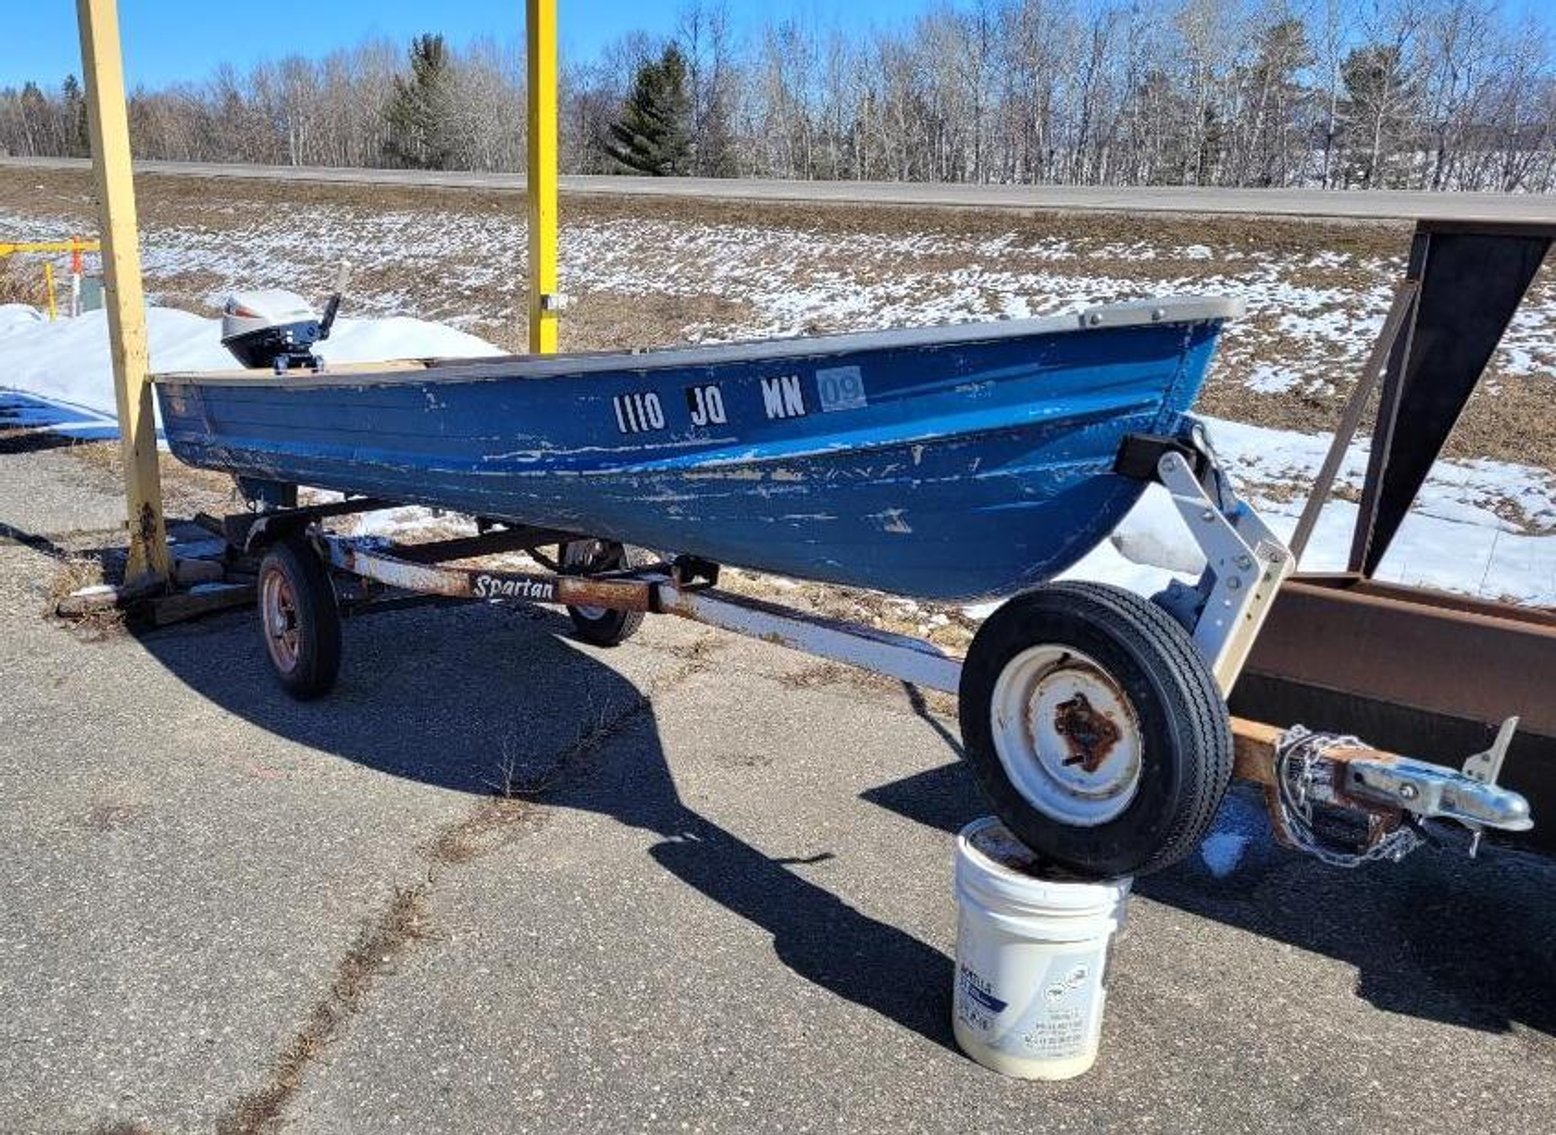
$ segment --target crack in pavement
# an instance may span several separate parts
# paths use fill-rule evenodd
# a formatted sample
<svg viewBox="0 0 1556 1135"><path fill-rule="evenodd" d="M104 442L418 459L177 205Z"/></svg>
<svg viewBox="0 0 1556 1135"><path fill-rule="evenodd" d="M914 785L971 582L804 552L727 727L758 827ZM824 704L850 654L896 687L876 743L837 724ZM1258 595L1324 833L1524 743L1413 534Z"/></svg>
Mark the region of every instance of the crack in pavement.
<svg viewBox="0 0 1556 1135"><path fill-rule="evenodd" d="M423 850L428 864L424 876L409 886L397 887L388 906L364 926L341 959L327 989L309 1009L304 1023L272 1062L264 1085L237 1098L217 1120L217 1135L256 1135L277 1130L307 1071L330 1044L339 1039L351 1017L363 1009L370 991L415 944L431 936L426 906L434 889L449 870L469 864L544 822L543 796L584 772L588 759L650 709L654 700L708 669L712 658L727 644L711 633L675 652L684 663L663 676L651 678L637 696L615 712L599 718L552 755L549 775L535 784L514 783L511 779L494 786L494 794L478 802L462 818L441 828Z"/></svg>

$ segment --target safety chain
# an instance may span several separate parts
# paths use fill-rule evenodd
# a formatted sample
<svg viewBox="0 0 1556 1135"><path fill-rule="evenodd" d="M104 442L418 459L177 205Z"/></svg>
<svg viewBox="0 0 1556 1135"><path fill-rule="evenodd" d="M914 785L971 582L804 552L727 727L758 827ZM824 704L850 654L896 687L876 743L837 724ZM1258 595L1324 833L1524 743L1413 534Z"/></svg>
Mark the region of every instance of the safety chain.
<svg viewBox="0 0 1556 1135"><path fill-rule="evenodd" d="M1333 798L1336 763L1325 758L1329 750L1365 748L1365 743L1353 736L1313 731L1296 724L1286 731L1276 743L1274 768L1280 819L1287 835L1297 848L1334 867L1355 868L1363 863L1383 859L1397 862L1425 842L1413 828L1401 824L1358 851L1343 850L1325 842L1314 824L1314 796Z"/></svg>

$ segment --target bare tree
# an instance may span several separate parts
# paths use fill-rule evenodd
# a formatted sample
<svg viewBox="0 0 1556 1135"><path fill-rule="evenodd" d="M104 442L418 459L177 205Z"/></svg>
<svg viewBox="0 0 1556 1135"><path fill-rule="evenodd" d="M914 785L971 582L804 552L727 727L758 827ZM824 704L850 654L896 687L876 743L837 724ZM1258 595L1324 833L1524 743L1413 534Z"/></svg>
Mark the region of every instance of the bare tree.
<svg viewBox="0 0 1556 1135"><path fill-rule="evenodd" d="M602 143L643 65L673 44L686 62L692 173L707 175L1141 184L1302 185L1548 191L1556 184L1556 64L1550 42L1552 8L1534 6L1516 23L1500 0L944 0L902 21L871 29L789 20L758 22L744 41L733 33L724 0L686 0L671 38L626 35L590 58L565 58L561 94L562 159L568 170L599 173L617 170ZM403 87L411 81L404 44L372 39L318 58L292 54L247 67L217 66L206 80L133 91L129 110L135 150L145 157L289 164L380 164L414 133L441 164L471 169L518 170L525 152L523 55L519 45L488 40L445 45L432 118L407 135ZM80 154L86 148L80 83L39 80L0 89L0 149L15 154Z"/></svg>

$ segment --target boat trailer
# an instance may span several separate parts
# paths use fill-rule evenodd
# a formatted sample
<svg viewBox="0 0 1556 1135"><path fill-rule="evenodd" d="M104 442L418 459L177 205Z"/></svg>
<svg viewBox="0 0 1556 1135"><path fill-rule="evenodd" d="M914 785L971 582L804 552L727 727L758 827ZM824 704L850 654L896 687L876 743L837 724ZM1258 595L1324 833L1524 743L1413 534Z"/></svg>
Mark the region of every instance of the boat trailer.
<svg viewBox="0 0 1556 1135"><path fill-rule="evenodd" d="M1262 786L1277 839L1327 862L1350 867L1374 858L1398 859L1433 835L1434 821L1453 821L1469 831L1474 855L1483 831L1520 832L1533 826L1528 801L1496 782L1517 718L1506 721L1491 749L1469 756L1461 770L1377 749L1353 737L1283 728L1227 714L1225 705L1278 592L1295 566L1291 555L1252 510L1233 495L1207 447L1200 453L1170 439L1145 439L1120 453L1120 472L1155 480L1166 488L1208 563L1197 586L1176 585L1149 603L1121 589L1092 584L1048 584L1009 600L985 622L965 659L938 644L718 590L719 566L685 554L659 559L621 544L555 529L477 522L478 535L424 543L353 537L331 531L331 518L395 507L396 502L355 496L320 506L268 508L222 521L231 552L257 560L261 625L268 656L285 690L304 700L326 693L335 684L340 659L340 616L431 599L566 607L581 640L609 647L630 637L648 614L668 614L957 696L969 763L999 812L1027 843L1060 866L1097 875L1150 871L1169 864L1199 844L1230 777ZM1132 675L1114 648L1140 645L1138 630L1168 646L1186 630L1193 650L1182 650L1169 668L1204 672L1198 708L1184 713L1201 733L1181 736L1181 722L1154 723L1151 697L1133 692L1160 674ZM1200 826L1184 825L1177 841L1152 833L1122 853L1112 826L1152 790L1152 761L1185 761L1168 787L1174 794L1199 794ZM1018 636L1001 654L997 642L1012 626L1059 626L1079 612L1089 625L1057 647ZM480 561L521 551L544 570L512 570ZM1093 624L1137 628L1134 638L1098 639ZM1213 767L1218 713L1225 740L1225 768ZM1017 765L1009 753L1017 742L1028 764Z"/></svg>
<svg viewBox="0 0 1556 1135"><path fill-rule="evenodd" d="M1496 598L1454 594L1377 578L1390 549L1438 458L1480 385L1501 341L1556 240L1556 226L1548 223L1438 221L1419 221L1394 299L1370 357L1339 421L1336 437L1290 545L1297 557L1331 490L1343 456L1371 413L1370 446L1345 571L1302 571L1288 579L1231 699L1232 712L1259 720L1300 721L1316 728L1356 730L1382 746L1439 762L1455 761L1466 751L1501 748L1507 758L1498 780L1529 800L1533 813L1547 817L1556 806L1556 612ZM1547 821L1511 841L1548 855L1556 854L1556 828ZM1517 734L1503 747L1497 724L1512 714L1521 715Z"/></svg>

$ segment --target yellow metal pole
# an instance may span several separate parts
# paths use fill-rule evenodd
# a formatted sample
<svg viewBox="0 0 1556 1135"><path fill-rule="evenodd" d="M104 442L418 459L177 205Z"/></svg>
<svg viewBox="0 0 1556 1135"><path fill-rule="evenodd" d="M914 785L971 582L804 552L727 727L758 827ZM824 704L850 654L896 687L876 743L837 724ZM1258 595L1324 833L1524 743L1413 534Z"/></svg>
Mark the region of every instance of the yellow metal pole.
<svg viewBox="0 0 1556 1135"><path fill-rule="evenodd" d="M56 294L52 266L51 262L45 261L43 265L43 273L45 288L46 302L50 322L57 320Z"/></svg>
<svg viewBox="0 0 1556 1135"><path fill-rule="evenodd" d="M526 0L528 115L528 159L529 343L531 354L551 354L557 351L559 312L557 236L558 222L557 187L558 144L556 0Z"/></svg>
<svg viewBox="0 0 1556 1135"><path fill-rule="evenodd" d="M128 557L124 582L129 589L167 583L171 566L162 511L132 170L116 0L77 0L78 23L86 82L94 169L100 211L104 286L128 510Z"/></svg>
<svg viewBox="0 0 1556 1135"><path fill-rule="evenodd" d="M17 242L0 242L0 257L18 253L76 252L99 251L99 246L97 241L80 241L75 239L68 241Z"/></svg>

